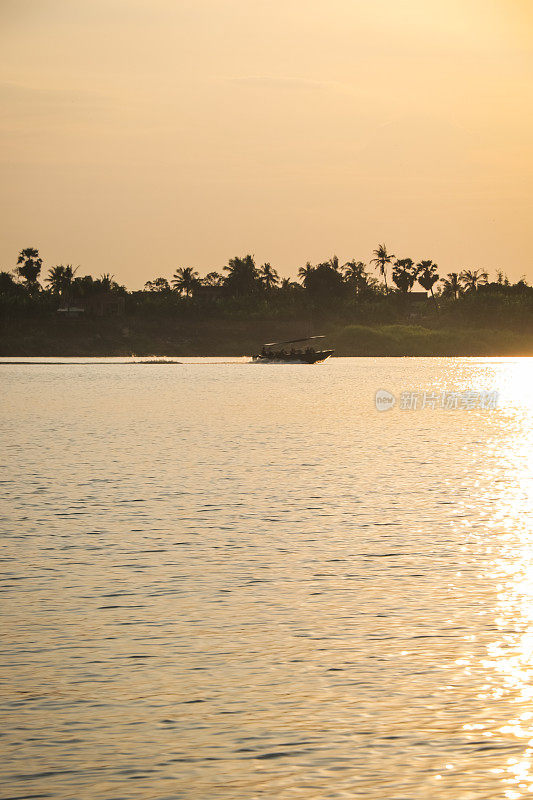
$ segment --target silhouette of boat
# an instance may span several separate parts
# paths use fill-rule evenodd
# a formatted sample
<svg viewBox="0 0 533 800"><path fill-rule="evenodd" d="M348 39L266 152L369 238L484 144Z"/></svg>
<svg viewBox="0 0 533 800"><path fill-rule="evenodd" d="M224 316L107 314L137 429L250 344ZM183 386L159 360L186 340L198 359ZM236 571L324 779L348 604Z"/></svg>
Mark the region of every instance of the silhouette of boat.
<svg viewBox="0 0 533 800"><path fill-rule="evenodd" d="M252 356L253 363L282 363L313 364L323 362L335 352L334 350L317 350L313 347L308 345L305 349L292 347L286 351L284 345L293 345L320 339L324 339L325 335L317 335L288 341L269 343L264 344L260 353Z"/></svg>

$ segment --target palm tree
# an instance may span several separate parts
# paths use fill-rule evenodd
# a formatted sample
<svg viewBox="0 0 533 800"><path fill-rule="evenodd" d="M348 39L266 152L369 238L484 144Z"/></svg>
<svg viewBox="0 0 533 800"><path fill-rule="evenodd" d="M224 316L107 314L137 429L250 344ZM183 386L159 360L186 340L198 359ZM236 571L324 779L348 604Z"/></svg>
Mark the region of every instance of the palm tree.
<svg viewBox="0 0 533 800"><path fill-rule="evenodd" d="M110 291L112 287L114 275L109 273L105 273L100 276L99 281L101 288L106 291Z"/></svg>
<svg viewBox="0 0 533 800"><path fill-rule="evenodd" d="M73 270L71 265L57 265L49 270L46 280L53 294L63 295L69 291L75 274L78 268Z"/></svg>
<svg viewBox="0 0 533 800"><path fill-rule="evenodd" d="M180 294L185 293L187 298L189 298L194 288L198 282L199 274L190 267L186 267L184 268L178 268L173 276L172 283L173 288Z"/></svg>
<svg viewBox="0 0 533 800"><path fill-rule="evenodd" d="M380 274L384 279L386 292L388 295L387 275L386 271L387 269L387 265L390 265L395 256L388 253L385 244L381 244L373 251L374 257L370 263L375 263L379 268Z"/></svg>
<svg viewBox="0 0 533 800"><path fill-rule="evenodd" d="M439 280L439 276L437 272L438 265L430 260L424 260L416 264L420 271L418 277L418 282L426 291L430 291L432 298L436 304L436 299L434 295L433 288L434 284Z"/></svg>
<svg viewBox="0 0 533 800"><path fill-rule="evenodd" d="M315 269L308 261L304 267L300 267L298 271L298 276L301 280L302 284L306 287L310 277L314 273Z"/></svg>
<svg viewBox="0 0 533 800"><path fill-rule="evenodd" d="M53 292L51 293L60 295L62 291L64 283L64 268L61 264L50 269L47 277L45 282L49 284L50 290Z"/></svg>
<svg viewBox="0 0 533 800"><path fill-rule="evenodd" d="M475 270L464 270L460 273L459 278L463 285L466 291L477 291L478 287L488 282L488 273L483 270L477 269Z"/></svg>
<svg viewBox="0 0 533 800"><path fill-rule="evenodd" d="M261 285L261 283L253 255L247 254L244 258L240 257L235 257L229 260L228 265L223 268L228 274L224 282L226 287L233 296L245 296L253 294Z"/></svg>
<svg viewBox="0 0 533 800"><path fill-rule="evenodd" d="M447 274L446 278L443 279L443 294L446 296L451 296L455 300L457 300L462 291L462 287L461 283L460 278L457 272L452 272Z"/></svg>
<svg viewBox="0 0 533 800"><path fill-rule="evenodd" d="M344 264L343 267L345 281L349 284L354 287L356 295L359 295L363 290L369 286L369 277L370 277L366 271L366 265L360 261L352 260Z"/></svg>
<svg viewBox="0 0 533 800"><path fill-rule="evenodd" d="M330 268L336 270L334 271L338 271L340 270L340 266L338 257L335 254L327 263Z"/></svg>
<svg viewBox="0 0 533 800"><path fill-rule="evenodd" d="M409 258L395 260L393 271L393 281L401 292L407 293L411 290L416 280L419 271L418 266L415 266L413 260Z"/></svg>
<svg viewBox="0 0 533 800"><path fill-rule="evenodd" d="M270 263L267 262L261 266L258 272L259 278L262 282L266 290L269 291L275 286L279 285L280 280L279 275L276 270L271 267Z"/></svg>

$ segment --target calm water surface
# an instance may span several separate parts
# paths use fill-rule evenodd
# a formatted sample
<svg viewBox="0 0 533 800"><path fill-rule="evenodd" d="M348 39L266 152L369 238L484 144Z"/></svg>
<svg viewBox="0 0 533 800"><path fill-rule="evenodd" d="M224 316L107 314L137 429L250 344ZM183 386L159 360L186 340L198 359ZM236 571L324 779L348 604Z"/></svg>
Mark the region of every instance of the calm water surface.
<svg viewBox="0 0 533 800"><path fill-rule="evenodd" d="M368 800L512 800L531 796L533 788L533 360L523 359L336 359L316 367L185 359L182 365L147 365L119 362L0 365L2 450L2 618L0 776L2 798L210 800L361 798ZM375 410L374 395L377 390L499 390L498 410Z"/></svg>

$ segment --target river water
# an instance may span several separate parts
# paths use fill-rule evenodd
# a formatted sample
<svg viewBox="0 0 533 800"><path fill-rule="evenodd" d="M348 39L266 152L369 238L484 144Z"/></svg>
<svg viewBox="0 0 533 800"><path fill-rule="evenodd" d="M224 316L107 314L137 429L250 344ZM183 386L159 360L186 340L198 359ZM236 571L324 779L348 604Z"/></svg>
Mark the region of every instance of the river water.
<svg viewBox="0 0 533 800"><path fill-rule="evenodd" d="M183 364L142 364L109 359L0 364L2 452L2 618L0 776L2 798L209 800L364 798L368 800L515 800L533 793L533 359L332 359L321 366L247 364L244 360L182 359ZM386 412L376 410L375 392L392 392L397 404Z"/></svg>

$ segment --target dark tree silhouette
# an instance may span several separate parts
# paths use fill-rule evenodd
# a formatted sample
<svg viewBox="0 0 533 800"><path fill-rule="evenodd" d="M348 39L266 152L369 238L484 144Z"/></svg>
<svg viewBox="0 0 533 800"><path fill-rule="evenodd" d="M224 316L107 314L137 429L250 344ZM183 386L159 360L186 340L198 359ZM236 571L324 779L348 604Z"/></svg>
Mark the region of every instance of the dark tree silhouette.
<svg viewBox="0 0 533 800"><path fill-rule="evenodd" d="M163 277L158 277L151 281L146 282L144 287L146 291L157 292L170 292L170 287L169 283L167 279Z"/></svg>
<svg viewBox="0 0 533 800"><path fill-rule="evenodd" d="M339 297L345 288L345 286L342 275L335 269L331 266L329 261L318 265L312 271L305 280L305 287L307 292L316 300L325 301Z"/></svg>
<svg viewBox="0 0 533 800"><path fill-rule="evenodd" d="M430 260L424 260L419 262L417 266L419 269L418 281L423 288L427 291L429 291L436 304L436 301L433 290L433 286L439 280L439 276L437 272L438 265Z"/></svg>
<svg viewBox="0 0 533 800"><path fill-rule="evenodd" d="M64 266L59 265L50 269L47 276L46 280L52 293L59 295L62 291L64 276Z"/></svg>
<svg viewBox="0 0 533 800"><path fill-rule="evenodd" d="M63 297L69 294L73 283L74 276L78 268L73 270L71 265L59 265L50 269L46 280L53 294Z"/></svg>
<svg viewBox="0 0 533 800"><path fill-rule="evenodd" d="M267 262L261 266L258 272L258 276L266 290L269 291L276 286L279 285L280 280L279 275L276 270L271 267L270 263Z"/></svg>
<svg viewBox="0 0 533 800"><path fill-rule="evenodd" d="M215 271L211 271L201 280L202 285L207 286L221 286L225 278L219 273Z"/></svg>
<svg viewBox="0 0 533 800"><path fill-rule="evenodd" d="M463 270L458 277L466 291L477 291L478 287L488 282L488 273L483 270L478 269L474 270Z"/></svg>
<svg viewBox="0 0 533 800"><path fill-rule="evenodd" d="M510 281L508 277L502 270L498 270L497 273L497 283L506 287L510 287Z"/></svg>
<svg viewBox="0 0 533 800"><path fill-rule="evenodd" d="M378 266L380 273L384 280L386 293L388 294L387 275L387 266L390 265L395 257L393 254L389 254L385 244L381 244L373 251L374 257L370 263L374 263Z"/></svg>
<svg viewBox="0 0 533 800"><path fill-rule="evenodd" d="M42 265L42 260L37 249L33 248L25 248L20 253L17 260L17 266L16 270L19 276L24 279L29 288L34 289L38 287L38 279Z"/></svg>
<svg viewBox="0 0 533 800"><path fill-rule="evenodd" d="M396 260L394 263L393 270L393 281L402 293L410 292L417 278L419 269L410 258Z"/></svg>
<svg viewBox="0 0 533 800"><path fill-rule="evenodd" d="M190 267L186 267L184 268L178 268L174 274L172 281L172 287L181 295L184 291L187 298L190 297L194 289L198 284L199 274Z"/></svg>
<svg viewBox="0 0 533 800"><path fill-rule="evenodd" d="M315 269L308 261L304 267L300 267L298 271L298 276L302 282L303 286L307 288L308 280L312 275Z"/></svg>
<svg viewBox="0 0 533 800"><path fill-rule="evenodd" d="M447 274L446 278L443 279L443 297L451 297L455 300L457 300L462 291L461 281L457 272L452 272Z"/></svg>
<svg viewBox="0 0 533 800"><path fill-rule="evenodd" d="M229 264L223 268L228 274L225 279L224 284L230 294L234 296L244 296L252 294L258 290L261 286L261 281L252 255L248 254L243 258L237 257L230 259Z"/></svg>
<svg viewBox="0 0 533 800"><path fill-rule="evenodd" d="M17 284L10 273L6 271L0 271L0 294L8 293L17 290Z"/></svg>
<svg viewBox="0 0 533 800"><path fill-rule="evenodd" d="M359 261L353 260L343 264L344 277L347 284L352 287L356 296L359 296L369 289L372 285L372 281L376 281L368 273L366 270L366 263Z"/></svg>
<svg viewBox="0 0 533 800"><path fill-rule="evenodd" d="M91 275L86 275L81 277L77 277L72 281L71 292L74 297L83 298L87 297L100 291L100 285L98 280L94 280Z"/></svg>

